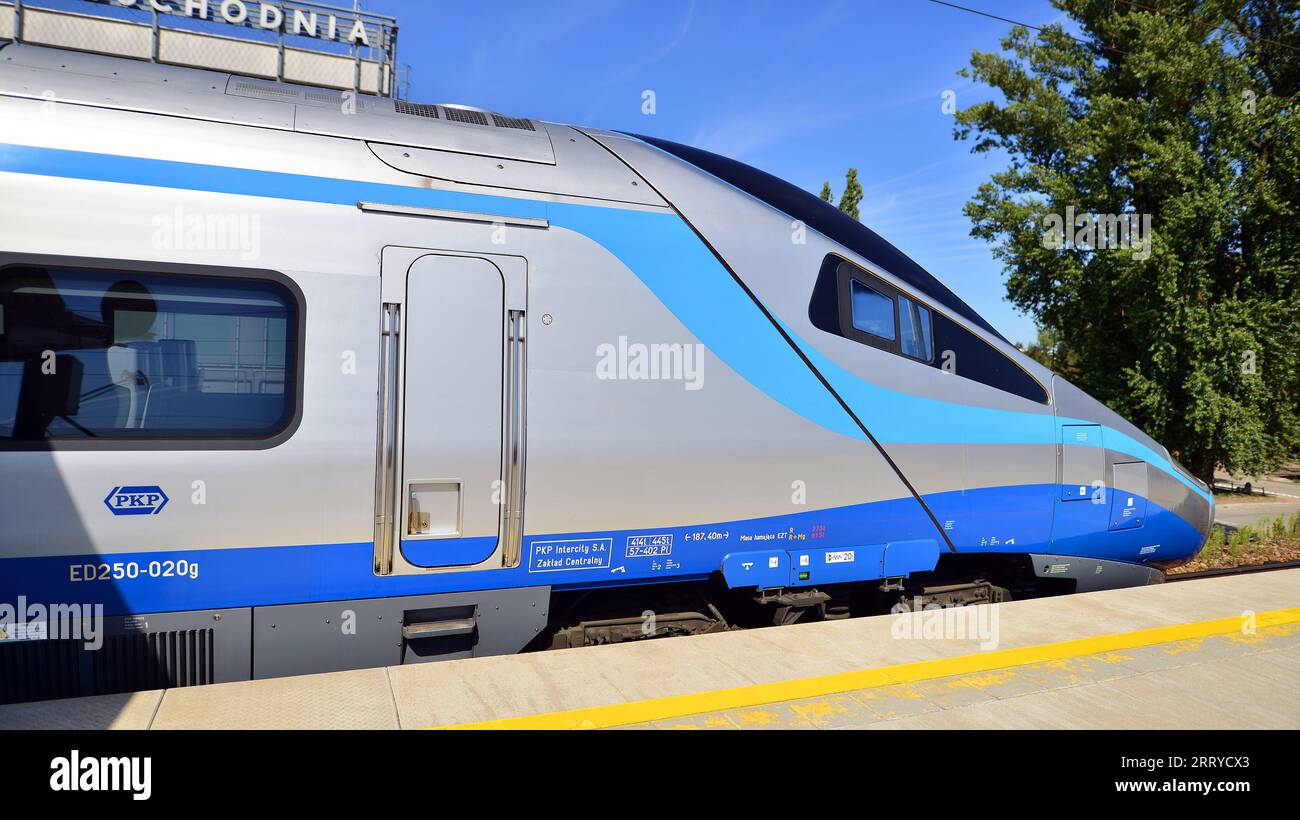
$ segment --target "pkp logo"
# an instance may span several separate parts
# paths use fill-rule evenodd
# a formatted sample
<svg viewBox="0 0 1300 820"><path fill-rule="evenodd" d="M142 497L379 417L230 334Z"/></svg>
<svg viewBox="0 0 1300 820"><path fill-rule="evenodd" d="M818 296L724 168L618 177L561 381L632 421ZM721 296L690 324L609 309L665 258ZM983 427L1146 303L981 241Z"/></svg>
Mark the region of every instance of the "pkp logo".
<svg viewBox="0 0 1300 820"><path fill-rule="evenodd" d="M113 488L104 500L105 504L114 515L148 515L157 514L168 502L168 497L158 485L148 485L146 486L122 486Z"/></svg>

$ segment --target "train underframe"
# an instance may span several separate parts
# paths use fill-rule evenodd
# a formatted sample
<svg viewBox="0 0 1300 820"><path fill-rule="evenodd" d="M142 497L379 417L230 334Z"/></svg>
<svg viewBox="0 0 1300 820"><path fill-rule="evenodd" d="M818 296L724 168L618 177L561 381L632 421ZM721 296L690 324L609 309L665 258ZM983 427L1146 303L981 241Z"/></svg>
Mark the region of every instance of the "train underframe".
<svg viewBox="0 0 1300 820"><path fill-rule="evenodd" d="M936 607L962 606L1162 582L1164 573L1155 567L1101 559L1054 555L943 555L933 570L908 576L814 587L772 589L728 588L720 573L687 582L561 590L538 586L377 598L108 616L98 623L93 647L83 639L0 640L0 703L107 694L605 644L849 618Z"/></svg>
<svg viewBox="0 0 1300 820"><path fill-rule="evenodd" d="M969 555L945 554L933 571L912 574L906 578L890 578L813 588L755 590L728 588L718 572L706 581L554 592L547 629L526 647L528 651L567 648L802 623L917 610L921 608L964 606L1071 593L1078 588L1078 578L1036 572L1033 555Z"/></svg>

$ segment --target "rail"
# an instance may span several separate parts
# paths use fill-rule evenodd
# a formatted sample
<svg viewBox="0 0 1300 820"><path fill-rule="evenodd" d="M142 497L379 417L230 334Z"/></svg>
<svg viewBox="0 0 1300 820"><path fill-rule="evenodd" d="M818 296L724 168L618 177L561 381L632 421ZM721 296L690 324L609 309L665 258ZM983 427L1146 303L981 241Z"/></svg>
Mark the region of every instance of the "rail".
<svg viewBox="0 0 1300 820"><path fill-rule="evenodd" d="M1273 562L1259 564L1201 570L1183 573L1166 574L1166 582L1184 581L1265 572L1300 568L1300 560L1295 561Z"/></svg>

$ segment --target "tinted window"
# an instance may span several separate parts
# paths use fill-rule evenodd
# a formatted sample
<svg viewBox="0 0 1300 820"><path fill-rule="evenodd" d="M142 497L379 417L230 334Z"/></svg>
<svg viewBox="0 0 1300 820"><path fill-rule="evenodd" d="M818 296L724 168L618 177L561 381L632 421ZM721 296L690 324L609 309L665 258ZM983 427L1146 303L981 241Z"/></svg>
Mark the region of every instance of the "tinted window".
<svg viewBox="0 0 1300 820"><path fill-rule="evenodd" d="M823 234L894 275L923 295L996 336L1002 338L992 326L931 274L873 231L818 197L777 177L732 159L699 149L665 140L633 134L632 135L709 173Z"/></svg>
<svg viewBox="0 0 1300 820"><path fill-rule="evenodd" d="M287 428L295 413L297 367L298 303L285 287L269 280L55 267L9 267L0 272L0 440L37 441L67 439L196 439L267 438Z"/></svg>
<svg viewBox="0 0 1300 820"><path fill-rule="evenodd" d="M947 317L936 313L933 319L935 348L937 355L934 364L957 375L1042 404L1049 404L1049 397L1044 387L1011 359L997 350L989 343Z"/></svg>
<svg viewBox="0 0 1300 820"><path fill-rule="evenodd" d="M891 341L895 338L894 313L893 300L855 280L851 284L851 305L852 323L856 329Z"/></svg>
<svg viewBox="0 0 1300 820"><path fill-rule="evenodd" d="M931 325L930 310L900 294L899 305L900 348L903 354L927 362L932 359Z"/></svg>
<svg viewBox="0 0 1300 820"><path fill-rule="evenodd" d="M907 357L952 374L1043 404L1049 403L1048 392L1029 373L991 344L944 314L936 312L877 276L832 254L824 259L809 305L809 320L818 328L869 346Z"/></svg>

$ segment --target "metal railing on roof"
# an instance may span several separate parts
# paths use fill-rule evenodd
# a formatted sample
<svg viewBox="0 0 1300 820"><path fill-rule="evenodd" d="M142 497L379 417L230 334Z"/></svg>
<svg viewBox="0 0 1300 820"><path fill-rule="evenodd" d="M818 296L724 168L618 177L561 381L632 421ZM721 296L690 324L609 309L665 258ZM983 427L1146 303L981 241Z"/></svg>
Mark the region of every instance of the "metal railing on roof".
<svg viewBox="0 0 1300 820"><path fill-rule="evenodd" d="M0 0L0 39L220 71L268 79L392 96L397 86L397 20L390 16L302 0L117 0Z"/></svg>

